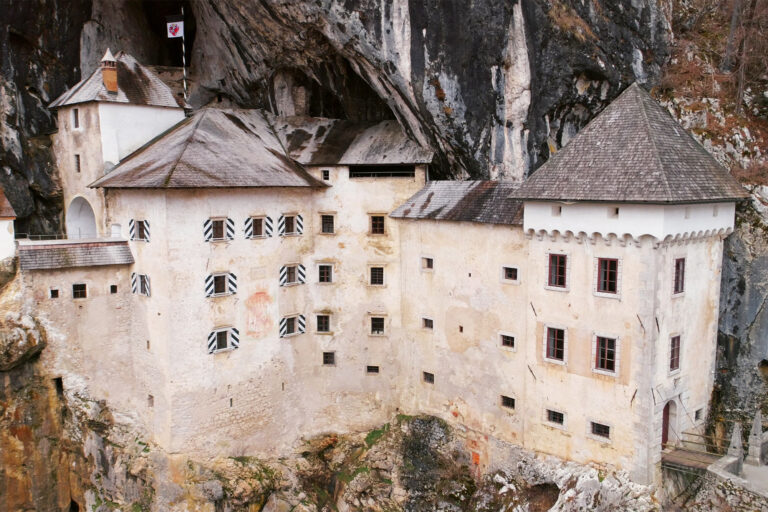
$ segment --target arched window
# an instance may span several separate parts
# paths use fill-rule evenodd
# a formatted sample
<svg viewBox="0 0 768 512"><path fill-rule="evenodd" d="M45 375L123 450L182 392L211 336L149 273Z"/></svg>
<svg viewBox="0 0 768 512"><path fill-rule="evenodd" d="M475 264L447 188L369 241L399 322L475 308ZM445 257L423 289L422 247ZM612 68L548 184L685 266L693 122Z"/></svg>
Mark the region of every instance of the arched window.
<svg viewBox="0 0 768 512"><path fill-rule="evenodd" d="M67 209L66 216L66 229L68 238L93 238L97 237L97 232L94 212L91 206L87 200L81 197L75 197L72 201Z"/></svg>

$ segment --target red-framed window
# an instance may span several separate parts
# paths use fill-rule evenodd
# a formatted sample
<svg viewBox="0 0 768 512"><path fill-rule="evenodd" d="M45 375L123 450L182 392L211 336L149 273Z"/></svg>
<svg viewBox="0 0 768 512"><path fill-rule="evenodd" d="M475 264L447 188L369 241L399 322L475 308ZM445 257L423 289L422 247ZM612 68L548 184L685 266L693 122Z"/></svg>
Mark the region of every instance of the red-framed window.
<svg viewBox="0 0 768 512"><path fill-rule="evenodd" d="M615 371L616 363L616 339L598 336L596 339L596 355L595 368L601 370L613 372Z"/></svg>
<svg viewBox="0 0 768 512"><path fill-rule="evenodd" d="M604 293L610 293L614 294L618 292L618 268L619 264L618 259L600 258L598 260L598 269L597 292Z"/></svg>
<svg viewBox="0 0 768 512"><path fill-rule="evenodd" d="M670 371L678 370L680 367L680 336L679 335L671 337L670 342Z"/></svg>
<svg viewBox="0 0 768 512"><path fill-rule="evenodd" d="M565 338L565 333L564 329L552 328L547 328L547 335L546 358L562 361L564 360Z"/></svg>
<svg viewBox="0 0 768 512"><path fill-rule="evenodd" d="M676 294L684 292L685 276L685 258L679 258L675 260L674 287L674 293Z"/></svg>
<svg viewBox="0 0 768 512"><path fill-rule="evenodd" d="M554 287L559 287L566 288L567 257L566 255L558 254L549 254L549 266L548 285Z"/></svg>

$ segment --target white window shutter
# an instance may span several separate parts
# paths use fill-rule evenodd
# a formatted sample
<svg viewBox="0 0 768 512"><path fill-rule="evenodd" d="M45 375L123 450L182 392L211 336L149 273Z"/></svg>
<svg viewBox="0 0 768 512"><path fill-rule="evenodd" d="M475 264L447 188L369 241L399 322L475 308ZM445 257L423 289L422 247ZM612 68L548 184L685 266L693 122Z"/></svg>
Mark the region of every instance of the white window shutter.
<svg viewBox="0 0 768 512"><path fill-rule="evenodd" d="M214 277L211 273L205 279L205 296L207 297L211 297L214 293Z"/></svg>
<svg viewBox="0 0 768 512"><path fill-rule="evenodd" d="M297 322L298 320L298 332L301 333L305 333L306 331L306 323L305 316L303 315L298 315Z"/></svg>
<svg viewBox="0 0 768 512"><path fill-rule="evenodd" d="M237 291L237 278L235 274L233 273L229 273L227 279L228 292L231 294L235 294Z"/></svg>
<svg viewBox="0 0 768 512"><path fill-rule="evenodd" d="M245 237L246 239L250 239L253 238L253 218L250 217L245 220L245 225L244 229Z"/></svg>
<svg viewBox="0 0 768 512"><path fill-rule="evenodd" d="M229 338L230 344L232 348L239 348L239 330L234 327L230 329L229 334Z"/></svg>
<svg viewBox="0 0 768 512"><path fill-rule="evenodd" d="M204 235L204 240L207 242L211 240L213 235L212 228L212 223L211 219L207 219L204 223L203 225Z"/></svg>
<svg viewBox="0 0 768 512"><path fill-rule="evenodd" d="M298 282L301 283L306 283L306 270L304 265L299 264L298 266L297 264L297 274Z"/></svg>
<svg viewBox="0 0 768 512"><path fill-rule="evenodd" d="M133 219L129 220L129 236L130 240L135 240L135 222Z"/></svg>
<svg viewBox="0 0 768 512"><path fill-rule="evenodd" d="M281 215L278 220L278 236L284 236L285 234L285 216Z"/></svg>
<svg viewBox="0 0 768 512"><path fill-rule="evenodd" d="M235 234L235 223L233 219L229 218L227 218L225 224L226 234L226 238L229 240L234 240Z"/></svg>
<svg viewBox="0 0 768 512"><path fill-rule="evenodd" d="M138 278L136 273L134 272L135 273L131 273L131 289L133 294L137 294L138 292Z"/></svg>
<svg viewBox="0 0 768 512"><path fill-rule="evenodd" d="M287 282L287 267L283 265L280 269L279 280L279 285L281 286L285 286Z"/></svg>
<svg viewBox="0 0 768 512"><path fill-rule="evenodd" d="M146 242L150 242L150 226L149 221L145 220L143 221L142 221L144 225L145 239Z"/></svg>
<svg viewBox="0 0 768 512"><path fill-rule="evenodd" d="M273 233L273 223L271 217L268 216L264 218L264 230L265 236L270 237L272 237Z"/></svg>
<svg viewBox="0 0 768 512"><path fill-rule="evenodd" d="M279 328L279 337L285 337L287 333L287 318L283 317L280 321Z"/></svg>
<svg viewBox="0 0 768 512"><path fill-rule="evenodd" d="M216 348L216 331L212 331L209 333L207 346L208 348L208 353L211 354L215 352Z"/></svg>
<svg viewBox="0 0 768 512"><path fill-rule="evenodd" d="M296 231L299 235L303 233L303 219L302 215L296 215Z"/></svg>

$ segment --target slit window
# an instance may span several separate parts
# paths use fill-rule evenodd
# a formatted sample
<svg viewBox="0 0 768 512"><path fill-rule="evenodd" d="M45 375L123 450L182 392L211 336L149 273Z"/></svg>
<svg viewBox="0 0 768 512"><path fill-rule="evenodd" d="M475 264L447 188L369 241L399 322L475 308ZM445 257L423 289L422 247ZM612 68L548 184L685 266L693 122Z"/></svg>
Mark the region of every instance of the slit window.
<svg viewBox="0 0 768 512"><path fill-rule="evenodd" d="M74 155L74 159L75 171L78 173L82 172L81 171L81 157L78 153Z"/></svg>
<svg viewBox="0 0 768 512"><path fill-rule="evenodd" d="M72 118L73 124L73 128L75 129L79 129L80 127L79 109L74 107L73 112Z"/></svg>
<svg viewBox="0 0 768 512"><path fill-rule="evenodd" d="M384 286L384 267L370 267L370 285L377 286Z"/></svg>
<svg viewBox="0 0 768 512"><path fill-rule="evenodd" d="M547 410L547 421L554 424L560 425L564 425L564 413L557 411L551 410Z"/></svg>
<svg viewBox="0 0 768 512"><path fill-rule="evenodd" d="M316 328L317 332L322 333L326 333L330 332L330 315L316 315Z"/></svg>
<svg viewBox="0 0 768 512"><path fill-rule="evenodd" d="M616 362L616 339L598 336L596 338L596 354L595 369L611 372L615 372Z"/></svg>
<svg viewBox="0 0 768 512"><path fill-rule="evenodd" d="M555 328L547 328L546 351L546 358L559 361L564 361L565 339L565 333L564 329Z"/></svg>
<svg viewBox="0 0 768 512"><path fill-rule="evenodd" d="M367 367L366 365L366 373L371 374L379 374L380 370L379 366L372 365L368 365Z"/></svg>
<svg viewBox="0 0 768 512"><path fill-rule="evenodd" d="M398 178L415 176L415 166L411 165L351 165L349 168L349 178L376 178L391 177Z"/></svg>
<svg viewBox="0 0 768 512"><path fill-rule="evenodd" d="M552 287L565 288L567 285L567 256L562 254L550 254L549 257L548 285Z"/></svg>
<svg viewBox="0 0 768 512"><path fill-rule="evenodd" d="M427 372L423 372L423 381L426 383L430 384L434 384L435 381L435 377L433 373Z"/></svg>
<svg viewBox="0 0 768 512"><path fill-rule="evenodd" d="M618 291L618 269L619 263L617 259L598 258L598 269L597 292L604 293L616 294Z"/></svg>
<svg viewBox="0 0 768 512"><path fill-rule="evenodd" d="M608 439L610 438L610 426L602 424L595 422L591 422L591 433L596 436Z"/></svg>
<svg viewBox="0 0 768 512"><path fill-rule="evenodd" d="M381 215L372 215L370 218L370 234L385 234L385 217Z"/></svg>
<svg viewBox="0 0 768 512"><path fill-rule="evenodd" d="M685 282L685 258L679 258L675 260L674 277L674 294L679 294L684 292Z"/></svg>
<svg viewBox="0 0 768 512"><path fill-rule="evenodd" d="M370 321L371 325L371 334L376 335L383 335L385 332L385 319L382 317L371 317Z"/></svg>
<svg viewBox="0 0 768 512"><path fill-rule="evenodd" d="M510 409L515 409L515 399L511 397L503 395L501 395L501 406Z"/></svg>
<svg viewBox="0 0 768 512"><path fill-rule="evenodd" d="M514 336L503 334L500 337L501 345L505 347L512 348L516 347L515 346L515 340Z"/></svg>
<svg viewBox="0 0 768 512"><path fill-rule="evenodd" d="M330 171L328 170L322 170L322 179L325 181L329 181L330 179Z"/></svg>
<svg viewBox="0 0 768 512"><path fill-rule="evenodd" d="M323 352L322 357L323 365L326 366L335 366L335 352Z"/></svg>
<svg viewBox="0 0 768 512"><path fill-rule="evenodd" d="M680 366L680 336L676 335L671 337L670 342L670 362L669 367L670 371L674 371L679 370Z"/></svg>
<svg viewBox="0 0 768 512"><path fill-rule="evenodd" d="M335 229L334 222L335 220L333 215L321 215L321 232L324 234L335 234Z"/></svg>
<svg viewBox="0 0 768 512"><path fill-rule="evenodd" d="M87 289L86 284L73 284L72 289L72 295L74 299L87 298Z"/></svg>
<svg viewBox="0 0 768 512"><path fill-rule="evenodd" d="M319 265L318 269L319 273L319 283L331 283L333 280L333 266L329 264L322 264L324 265Z"/></svg>

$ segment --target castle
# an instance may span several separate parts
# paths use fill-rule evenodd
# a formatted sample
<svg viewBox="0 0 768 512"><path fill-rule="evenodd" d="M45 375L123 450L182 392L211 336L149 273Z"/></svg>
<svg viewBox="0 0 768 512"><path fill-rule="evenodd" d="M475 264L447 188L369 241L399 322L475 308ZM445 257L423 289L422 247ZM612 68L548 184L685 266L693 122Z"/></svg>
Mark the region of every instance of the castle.
<svg viewBox="0 0 768 512"><path fill-rule="evenodd" d="M53 142L65 200L67 240L17 242L26 308L45 323L49 346L40 357L61 376L63 388L105 400L111 409L139 425L169 454L228 455L242 452L283 455L305 437L329 431L370 429L397 414L433 414L465 429L473 442L473 463L494 464L494 454L483 441L486 435L577 462L604 464L626 469L637 483L655 482L663 446L679 444L702 432L713 383L723 239L733 230L735 203L747 194L639 85L630 86L567 145L522 183L486 181L429 181L427 172L434 153L409 139L396 122L367 123L300 117L281 118L260 110L204 108L190 115L166 85L128 54L107 52L100 68L54 102L59 129Z"/></svg>

